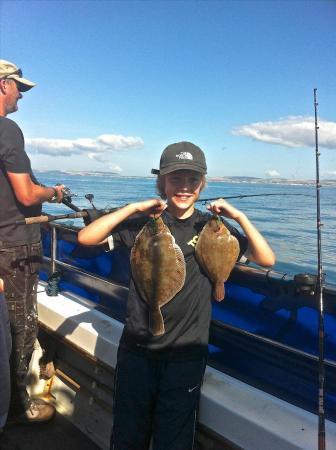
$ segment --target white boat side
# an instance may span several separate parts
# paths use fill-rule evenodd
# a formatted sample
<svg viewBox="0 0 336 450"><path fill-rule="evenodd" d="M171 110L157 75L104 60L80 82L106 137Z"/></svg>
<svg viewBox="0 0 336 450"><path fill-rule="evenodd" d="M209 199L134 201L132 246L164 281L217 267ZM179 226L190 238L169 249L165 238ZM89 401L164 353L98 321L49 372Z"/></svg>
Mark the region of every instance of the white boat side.
<svg viewBox="0 0 336 450"><path fill-rule="evenodd" d="M207 366L201 397L199 423L239 448L247 450L295 450L299 449L312 450L317 449L318 420L317 416ZM41 326L54 333L65 342L113 372L115 368L118 345L123 328L123 324L95 309L92 302L70 293L64 292L55 297L46 296L44 283L40 283L38 298L38 313ZM100 426L89 425L81 426L79 415L74 422L102 448L108 448L108 442L112 420L112 398L113 386L109 386L111 390L106 390L106 395L112 397L104 399L107 405L106 416L100 420ZM326 420L326 448L331 449L336 448L336 424ZM91 390L90 398L85 402L86 408L92 407L91 415L104 414L93 399ZM59 411L66 412L65 406L56 398ZM102 393L97 391L97 395L101 400ZM79 390L78 390L72 395L78 395Z"/></svg>

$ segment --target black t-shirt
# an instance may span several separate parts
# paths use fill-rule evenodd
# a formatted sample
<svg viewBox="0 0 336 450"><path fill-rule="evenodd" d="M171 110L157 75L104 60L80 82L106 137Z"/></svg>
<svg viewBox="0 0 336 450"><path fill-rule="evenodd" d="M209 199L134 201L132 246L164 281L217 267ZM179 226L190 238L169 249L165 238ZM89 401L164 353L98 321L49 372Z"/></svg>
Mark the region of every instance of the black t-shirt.
<svg viewBox="0 0 336 450"><path fill-rule="evenodd" d="M27 217L39 216L41 213L41 204L27 207L20 203L16 198L15 194L8 178L7 172L18 173L28 173L35 184L39 184L32 172L31 166L29 158L24 149L24 138L21 130L15 122L5 117L0 117L0 247L9 247L38 242L40 239L40 224L28 225L15 225L16 220L21 220Z"/></svg>
<svg viewBox="0 0 336 450"><path fill-rule="evenodd" d="M211 311L212 284L200 267L195 257L195 247L198 235L211 215L195 209L193 215L186 219L177 219L165 210L161 217L169 229L183 253L186 265L186 276L185 283L181 291L171 300L161 308L165 326L165 333L160 336L154 336L149 332L148 321L148 309L147 304L140 296L132 278L131 278L128 298L126 323L121 341L125 346L134 346L149 350L157 350L169 352L174 349L174 354L179 351L190 354L195 352L206 351L208 340ZM109 237L110 247L117 247L123 245L131 248L141 227L131 226L112 233L112 241ZM237 237L240 247L240 257L247 249L247 238L228 223L223 221L233 235Z"/></svg>

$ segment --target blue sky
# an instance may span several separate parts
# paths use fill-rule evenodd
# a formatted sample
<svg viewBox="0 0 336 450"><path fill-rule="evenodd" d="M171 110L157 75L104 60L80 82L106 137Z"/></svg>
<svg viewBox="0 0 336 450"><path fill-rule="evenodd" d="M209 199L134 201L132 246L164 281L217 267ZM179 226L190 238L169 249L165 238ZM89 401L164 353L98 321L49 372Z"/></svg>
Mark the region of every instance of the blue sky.
<svg viewBox="0 0 336 450"><path fill-rule="evenodd" d="M19 103L19 112L9 116L20 125L25 135L28 152L34 169L92 170L113 171L122 175L149 175L151 167L157 167L161 152L166 145L182 140L189 140L199 145L206 152L210 176L241 176L311 178L315 177L314 131L312 118L314 114L313 89L318 88L321 164L321 177L336 179L336 1L330 1L126 1L60 1L0 0L1 58L17 63L23 70L25 76L38 84Z"/></svg>

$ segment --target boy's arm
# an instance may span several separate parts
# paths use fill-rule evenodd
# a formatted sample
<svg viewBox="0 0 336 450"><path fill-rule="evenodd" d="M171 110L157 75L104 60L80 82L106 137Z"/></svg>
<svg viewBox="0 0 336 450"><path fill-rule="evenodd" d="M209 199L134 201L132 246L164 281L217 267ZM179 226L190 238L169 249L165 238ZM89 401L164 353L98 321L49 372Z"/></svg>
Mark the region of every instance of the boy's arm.
<svg viewBox="0 0 336 450"><path fill-rule="evenodd" d="M151 199L145 201L129 204L109 214L102 216L78 232L78 242L84 245L95 245L107 243L107 238L116 227L125 220L137 213L146 213L149 215L160 215L166 207L166 203L159 199Z"/></svg>
<svg viewBox="0 0 336 450"><path fill-rule="evenodd" d="M271 248L265 239L257 229L250 221L244 213L231 205L223 199L219 199L208 206L208 209L214 213L235 220L242 228L248 240L248 248L245 254L248 259L262 266L273 266L275 262L275 256Z"/></svg>

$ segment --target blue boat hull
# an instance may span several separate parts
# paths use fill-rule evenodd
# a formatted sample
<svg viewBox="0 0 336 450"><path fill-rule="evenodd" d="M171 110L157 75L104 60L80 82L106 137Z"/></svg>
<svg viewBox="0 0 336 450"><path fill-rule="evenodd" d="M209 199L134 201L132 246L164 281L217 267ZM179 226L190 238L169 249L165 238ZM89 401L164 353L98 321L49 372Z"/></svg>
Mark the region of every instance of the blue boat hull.
<svg viewBox="0 0 336 450"><path fill-rule="evenodd" d="M257 269L243 265L237 265L226 284L226 300L220 303L213 302L213 314L210 332L209 355L209 365L246 383L311 412L317 413L318 385L318 303L312 287L298 282L294 276L276 272ZM62 274L58 289L72 292L95 302L96 308L121 322L125 320L128 280L129 282L129 254L124 248L107 254L102 247L85 247L78 245L75 228L56 225L57 247L52 256L50 227L43 228L43 241L45 260L40 279L47 280L50 275L51 265ZM336 332L336 286L329 285L324 288L325 320L326 417L336 423Z"/></svg>

